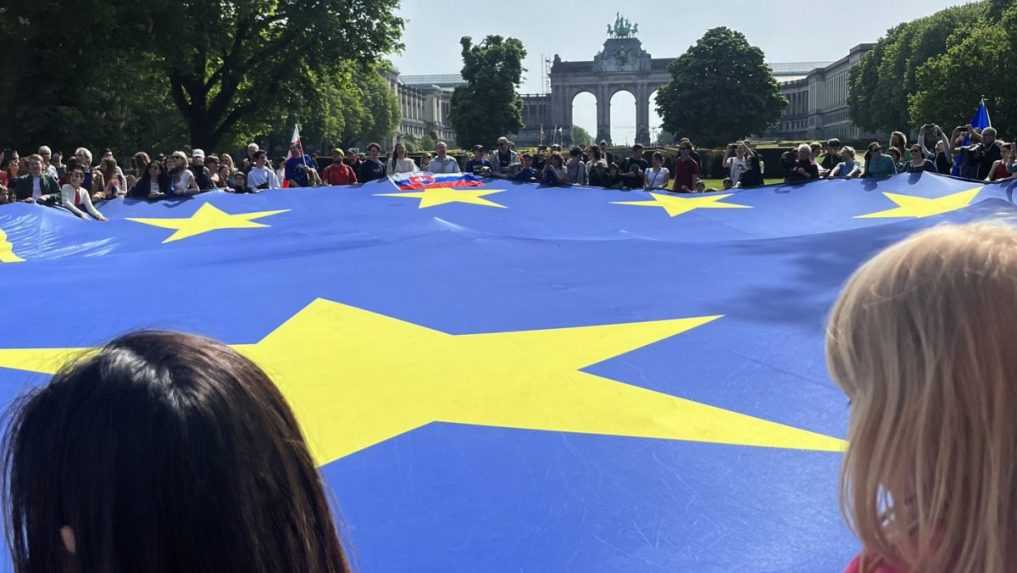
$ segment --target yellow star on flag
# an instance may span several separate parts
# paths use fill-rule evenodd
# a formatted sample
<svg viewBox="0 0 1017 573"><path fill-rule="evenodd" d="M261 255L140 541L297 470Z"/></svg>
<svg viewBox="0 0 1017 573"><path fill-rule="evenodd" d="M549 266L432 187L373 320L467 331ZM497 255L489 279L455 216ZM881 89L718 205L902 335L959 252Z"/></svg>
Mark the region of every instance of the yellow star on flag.
<svg viewBox="0 0 1017 573"><path fill-rule="evenodd" d="M626 201L612 202L612 204L643 207L656 207L663 208L671 218L702 208L715 209L732 209L751 208L751 206L720 202L733 194L725 194L686 198L673 196L660 193L650 193L654 200L646 201Z"/></svg>
<svg viewBox="0 0 1017 573"><path fill-rule="evenodd" d="M858 216L854 218L923 218L942 214L960 209L968 206L984 187L979 187L936 198L929 198L886 192L882 194L895 203L897 207L881 211Z"/></svg>
<svg viewBox="0 0 1017 573"><path fill-rule="evenodd" d="M164 244L223 229L241 229L264 228L269 225L255 222L255 220L289 211L289 209L231 214L221 210L210 203L206 202L190 217L182 218L127 218L127 220L166 229L176 230L173 234L163 241Z"/></svg>
<svg viewBox="0 0 1017 573"><path fill-rule="evenodd" d="M505 206L483 198L489 195L500 193L505 190L474 190L458 189L447 187L436 187L417 192L407 192L376 194L376 196L387 197L396 197L420 199L419 208L422 209L452 203L460 203L499 208L506 208Z"/></svg>
<svg viewBox="0 0 1017 573"><path fill-rule="evenodd" d="M297 414L318 464L325 464L434 422L606 435L835 452L845 449L843 440L613 380L584 371L589 366L707 324L721 317L713 316L540 330L454 335L351 306L317 299L256 343L233 345L238 351L254 360L273 378ZM83 349L0 349L0 367L47 373L54 372L63 360Z"/></svg>
<svg viewBox="0 0 1017 573"><path fill-rule="evenodd" d="M8 239L6 233L0 228L0 263L15 263L24 262L24 259L21 258L14 252L13 245Z"/></svg>

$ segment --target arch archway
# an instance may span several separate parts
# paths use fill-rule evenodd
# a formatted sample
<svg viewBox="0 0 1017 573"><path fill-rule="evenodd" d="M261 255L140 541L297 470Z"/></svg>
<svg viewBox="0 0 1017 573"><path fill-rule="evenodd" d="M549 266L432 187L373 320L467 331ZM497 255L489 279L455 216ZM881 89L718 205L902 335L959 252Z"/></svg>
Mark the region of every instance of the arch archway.
<svg viewBox="0 0 1017 573"><path fill-rule="evenodd" d="M597 107L598 102L595 94L589 91L583 91L579 92L573 96L571 103L572 111L572 127L581 127L588 134L591 139L595 137L598 132ZM567 141L573 141L572 134L568 134Z"/></svg>
<svg viewBox="0 0 1017 573"><path fill-rule="evenodd" d="M649 120L650 142L654 144L658 143L658 139L663 129L663 120L657 109L657 97L660 89L654 89L649 96ZM671 144L669 140L662 143Z"/></svg>
<svg viewBox="0 0 1017 573"><path fill-rule="evenodd" d="M637 101L635 95L627 89L619 89L612 94L609 101L611 130L610 134L612 145L631 145L636 141L637 127Z"/></svg>

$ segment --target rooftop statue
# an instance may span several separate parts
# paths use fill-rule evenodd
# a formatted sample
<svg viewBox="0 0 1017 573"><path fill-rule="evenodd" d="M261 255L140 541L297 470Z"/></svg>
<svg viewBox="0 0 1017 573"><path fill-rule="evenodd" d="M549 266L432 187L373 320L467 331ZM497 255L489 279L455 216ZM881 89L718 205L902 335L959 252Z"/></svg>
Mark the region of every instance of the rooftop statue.
<svg viewBox="0 0 1017 573"><path fill-rule="evenodd" d="M628 19L621 16L620 13L616 13L616 19L613 25L608 25L607 30L608 35L613 38L625 38L634 37L638 32L638 24L632 24Z"/></svg>

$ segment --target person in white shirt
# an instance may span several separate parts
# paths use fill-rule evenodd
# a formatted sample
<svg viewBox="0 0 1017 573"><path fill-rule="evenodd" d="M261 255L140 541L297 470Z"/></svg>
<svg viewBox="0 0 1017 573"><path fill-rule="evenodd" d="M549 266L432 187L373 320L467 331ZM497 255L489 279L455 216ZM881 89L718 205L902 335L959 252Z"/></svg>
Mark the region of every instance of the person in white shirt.
<svg viewBox="0 0 1017 573"><path fill-rule="evenodd" d="M57 168L51 163L52 153L50 147L44 145L39 147L38 151L38 155L42 157L44 172L54 179L59 180L59 173Z"/></svg>
<svg viewBox="0 0 1017 573"><path fill-rule="evenodd" d="M188 168L189 164L189 160L186 154L181 151L177 151L172 154L171 159L175 164L169 174L171 181L170 189L168 190L168 194L177 195L193 195L199 193L200 189L195 179L193 174Z"/></svg>
<svg viewBox="0 0 1017 573"><path fill-rule="evenodd" d="M82 185L85 175L82 167L77 166L72 168L68 175L69 179L69 183L63 185L61 189L61 205L66 209L80 218L87 219L89 215L93 218L99 221L107 221L106 217L101 214L94 206L89 193Z"/></svg>
<svg viewBox="0 0 1017 573"><path fill-rule="evenodd" d="M411 158L406 157L406 150L402 143L397 143L394 148L391 157L386 166L386 173L390 176L401 173L412 173L418 171L416 165Z"/></svg>
<svg viewBox="0 0 1017 573"><path fill-rule="evenodd" d="M741 176L747 169L746 150L744 144L731 144L729 147L729 155L725 158L724 166L729 170L729 176L734 186L740 181Z"/></svg>
<svg viewBox="0 0 1017 573"><path fill-rule="evenodd" d="M247 191L256 192L260 190L280 188L281 187L277 173L271 167L267 166L267 153L263 150L258 150L254 155L254 164L247 175L246 185Z"/></svg>
<svg viewBox="0 0 1017 573"><path fill-rule="evenodd" d="M436 146L436 157L432 158L429 163L427 169L429 172L437 174L444 173L461 173L460 166L455 158L447 155L447 144L444 142L438 142Z"/></svg>
<svg viewBox="0 0 1017 573"><path fill-rule="evenodd" d="M652 155L651 166L644 173L644 189L648 190L657 189L666 189L670 176L669 170L663 166L663 157L660 152L656 152Z"/></svg>

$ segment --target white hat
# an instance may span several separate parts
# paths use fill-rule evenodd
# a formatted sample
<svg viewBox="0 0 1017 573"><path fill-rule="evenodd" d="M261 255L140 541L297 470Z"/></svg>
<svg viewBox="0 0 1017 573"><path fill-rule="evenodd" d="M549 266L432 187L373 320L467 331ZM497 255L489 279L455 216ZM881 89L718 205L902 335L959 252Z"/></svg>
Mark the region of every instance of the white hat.
<svg viewBox="0 0 1017 573"><path fill-rule="evenodd" d="M205 152L201 149L193 149L191 154L193 159L199 159L199 158L203 160L205 159Z"/></svg>

